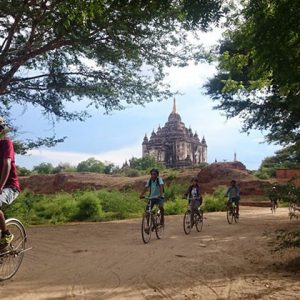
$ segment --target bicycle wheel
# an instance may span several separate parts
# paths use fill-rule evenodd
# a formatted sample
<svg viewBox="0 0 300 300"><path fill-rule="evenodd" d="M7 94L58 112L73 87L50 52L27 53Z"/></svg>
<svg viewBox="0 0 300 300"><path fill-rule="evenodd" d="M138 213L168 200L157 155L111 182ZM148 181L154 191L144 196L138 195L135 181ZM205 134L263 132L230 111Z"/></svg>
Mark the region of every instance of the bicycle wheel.
<svg viewBox="0 0 300 300"><path fill-rule="evenodd" d="M275 202L273 200L271 203L271 208L272 214L274 214L276 210Z"/></svg>
<svg viewBox="0 0 300 300"><path fill-rule="evenodd" d="M156 214L155 217L155 231L157 238L158 239L159 239L163 238L164 234L164 225L161 225L161 214Z"/></svg>
<svg viewBox="0 0 300 300"><path fill-rule="evenodd" d="M238 223L239 217L237 211L237 207L235 207L237 206L233 207L233 215L235 223Z"/></svg>
<svg viewBox="0 0 300 300"><path fill-rule="evenodd" d="M12 241L9 246L4 249L0 251L0 280L6 280L11 278L15 275L19 268L22 262L24 255L26 239L26 235L24 227L21 222L16 219L7 219L6 222L7 229L12 233L14 237Z"/></svg>
<svg viewBox="0 0 300 300"><path fill-rule="evenodd" d="M227 220L229 224L232 224L234 216L233 210L232 206L227 206L227 210L226 214Z"/></svg>
<svg viewBox="0 0 300 300"><path fill-rule="evenodd" d="M151 215L147 212L146 211L143 215L142 222L141 230L142 238L144 243L148 243L149 242L151 238L152 226L152 220Z"/></svg>
<svg viewBox="0 0 300 300"><path fill-rule="evenodd" d="M200 216L196 213L194 215L195 224L196 228L197 231L200 232L202 231L203 223L203 213L204 212L200 211L199 210Z"/></svg>
<svg viewBox="0 0 300 300"><path fill-rule="evenodd" d="M186 235L190 234L192 228L191 219L191 213L188 209L188 212L187 210L184 216L183 223L183 225L184 231Z"/></svg>

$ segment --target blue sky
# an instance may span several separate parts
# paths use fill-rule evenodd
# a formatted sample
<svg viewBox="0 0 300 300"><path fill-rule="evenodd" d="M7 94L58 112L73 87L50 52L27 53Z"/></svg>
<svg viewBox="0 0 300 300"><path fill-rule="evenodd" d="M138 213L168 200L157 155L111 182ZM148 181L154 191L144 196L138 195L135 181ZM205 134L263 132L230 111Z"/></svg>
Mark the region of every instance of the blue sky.
<svg viewBox="0 0 300 300"><path fill-rule="evenodd" d="M92 116L85 122L58 122L55 127L41 115L38 110L31 107L24 111L20 108L15 110L15 118L17 126L23 131L22 138L35 138L41 136L51 136L54 132L58 137L67 136L66 141L53 148L48 148L35 149L25 156L16 156L17 164L24 167L30 168L43 162L49 162L55 166L61 163L69 163L76 166L80 161L93 157L104 162L112 162L119 165L132 157L142 157L142 143L145 133L149 136L154 129L165 124L172 110L173 98L163 102L155 102L142 106L132 106L123 111L117 111L105 116L102 111L91 110ZM233 160L234 152L237 152L237 159L244 163L248 169L257 169L264 158L273 154L279 147L264 143L263 132L253 130L249 135L240 132L242 124L238 118L228 120L218 111L212 109L214 104L201 87L216 71L214 66L206 64L190 65L185 68L172 68L168 70L169 75L166 80L170 83L172 88L183 94L175 97L177 110L186 126L197 132L200 138L204 135L208 145L208 162L228 160ZM208 46L216 42L220 35L220 31L215 31L202 35L202 42Z"/></svg>

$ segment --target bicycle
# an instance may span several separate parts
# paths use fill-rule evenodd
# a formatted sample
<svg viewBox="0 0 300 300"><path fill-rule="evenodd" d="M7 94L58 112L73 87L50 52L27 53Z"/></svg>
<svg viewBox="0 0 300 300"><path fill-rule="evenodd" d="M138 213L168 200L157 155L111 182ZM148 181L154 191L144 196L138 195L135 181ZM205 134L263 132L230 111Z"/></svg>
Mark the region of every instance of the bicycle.
<svg viewBox="0 0 300 300"><path fill-rule="evenodd" d="M289 204L289 213L290 221L293 218L297 218L298 220L300 211L300 206L298 206L296 202L292 201Z"/></svg>
<svg viewBox="0 0 300 300"><path fill-rule="evenodd" d="M233 202L229 202L227 205L226 215L228 223L231 224L233 223L233 219L234 220L236 224L238 222L238 218L237 207L235 203Z"/></svg>
<svg viewBox="0 0 300 300"><path fill-rule="evenodd" d="M6 280L12 278L17 272L22 262L24 255L26 251L32 249L30 248L25 249L25 245L27 241L27 237L25 229L22 223L18 219L14 218L10 218L5 221L8 230L12 233L14 237L12 241L4 248L0 250L0 281Z"/></svg>
<svg viewBox="0 0 300 300"><path fill-rule="evenodd" d="M195 225L197 232L201 232L202 231L203 223L203 212L200 207L197 210L199 211L193 211L192 213L191 206L189 205L187 210L184 215L183 221L183 225L184 231L186 235L190 234L193 227Z"/></svg>
<svg viewBox="0 0 300 300"><path fill-rule="evenodd" d="M276 211L277 205L275 200L271 200L271 209L273 215Z"/></svg>
<svg viewBox="0 0 300 300"><path fill-rule="evenodd" d="M161 218L162 216L159 208L156 206L151 209L152 204L151 201L155 199L149 199L146 210L145 211L142 218L141 231L143 242L146 244L150 241L152 232L155 231L157 239L161 239L163 237L164 231L164 225L161 225Z"/></svg>

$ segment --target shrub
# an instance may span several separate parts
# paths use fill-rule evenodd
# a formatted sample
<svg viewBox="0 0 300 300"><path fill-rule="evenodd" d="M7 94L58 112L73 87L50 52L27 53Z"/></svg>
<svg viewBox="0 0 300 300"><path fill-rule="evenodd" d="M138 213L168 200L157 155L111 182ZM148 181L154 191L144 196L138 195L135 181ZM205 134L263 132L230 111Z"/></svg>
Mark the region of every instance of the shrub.
<svg viewBox="0 0 300 300"><path fill-rule="evenodd" d="M173 215L182 214L186 211L187 207L187 200L181 199L177 199L174 201L166 201L164 207L166 216L167 215Z"/></svg>
<svg viewBox="0 0 300 300"><path fill-rule="evenodd" d="M181 198L184 193L185 193L186 189L183 185L173 183L166 187L165 188L165 199L168 200L173 200L173 201L177 198Z"/></svg>
<svg viewBox="0 0 300 300"><path fill-rule="evenodd" d="M212 195L205 194L204 197L203 210L208 212L221 211L225 211L226 209L227 198L224 197L225 193L226 193L226 187L224 186L219 186L213 193Z"/></svg>
<svg viewBox="0 0 300 300"><path fill-rule="evenodd" d="M76 201L71 194L65 193L59 193L49 196L51 197L41 197L38 201L34 202L33 207L35 211L36 217L35 222L39 223L43 223L43 220L47 220L50 223L63 223L71 220L73 216L77 209Z"/></svg>
<svg viewBox="0 0 300 300"><path fill-rule="evenodd" d="M97 221L101 220L102 217L103 219L103 213L102 208L100 204L99 198L98 198L96 193L94 192L88 192L78 197L78 211L73 215L74 220L78 220L80 221L84 220Z"/></svg>
<svg viewBox="0 0 300 300"><path fill-rule="evenodd" d="M135 169L129 168L127 170L126 168L124 172L126 176L131 177L137 177L141 175L139 171Z"/></svg>
<svg viewBox="0 0 300 300"><path fill-rule="evenodd" d="M138 198L138 194L136 192L132 192L122 193L118 191L109 191L103 190L98 192L98 196L100 200L101 205L106 215L107 219L123 219L131 217L136 217L141 215L146 204Z"/></svg>

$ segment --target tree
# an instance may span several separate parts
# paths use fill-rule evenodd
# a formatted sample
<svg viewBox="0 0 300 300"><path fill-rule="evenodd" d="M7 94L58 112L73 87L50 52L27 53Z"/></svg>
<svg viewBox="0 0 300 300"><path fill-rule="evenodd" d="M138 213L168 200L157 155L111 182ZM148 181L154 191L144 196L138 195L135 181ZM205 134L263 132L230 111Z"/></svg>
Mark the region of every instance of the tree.
<svg viewBox="0 0 300 300"><path fill-rule="evenodd" d="M53 169L53 173L70 172L76 172L77 168L68 163L61 163Z"/></svg>
<svg viewBox="0 0 300 300"><path fill-rule="evenodd" d="M42 163L38 165L33 167L33 172L35 172L39 174L52 174L54 169L53 165L50 163Z"/></svg>
<svg viewBox="0 0 300 300"><path fill-rule="evenodd" d="M165 168L164 165L161 164L156 162L154 158L148 155L145 156L141 158L137 158L133 157L129 160L129 166L131 169L142 170L149 170L152 168L164 169Z"/></svg>
<svg viewBox="0 0 300 300"><path fill-rule="evenodd" d="M100 173L104 173L106 167L104 163L94 158L90 158L85 161L80 162L77 167L77 172L91 172Z"/></svg>
<svg viewBox="0 0 300 300"><path fill-rule="evenodd" d="M24 167L17 166L17 172L18 176L27 176L31 175L31 171L28 169Z"/></svg>
<svg viewBox="0 0 300 300"><path fill-rule="evenodd" d="M270 130L266 137L267 141L288 145L293 145L300 149L300 71L299 67L300 63L300 0L250 0L243 1L244 5L241 10L236 10L231 18L232 22L228 22L229 29L225 32L224 37L219 46L217 55L219 72L206 84L207 92L217 102L216 109L223 110L229 118L237 116L243 119L244 123L243 131L247 131L251 129Z"/></svg>
<svg viewBox="0 0 300 300"><path fill-rule="evenodd" d="M280 168L296 168L300 166L300 149L296 146L298 145L290 145L292 146L285 147L275 152L275 155L268 157L267 157L262 161L260 166L257 172L255 172L255 175L262 179L265 179L276 176L276 170Z"/></svg>
<svg viewBox="0 0 300 300"><path fill-rule="evenodd" d="M106 112L116 109L123 109L126 104L143 104L157 99L161 100L171 96L171 91L163 84L164 68L174 65L183 66L191 59L195 58L199 49L193 49L188 43L187 31L207 30L210 24L217 22L222 14L221 5L223 0L196 1L192 0L156 0L152 1L138 0L39 0L3 0L0 4L0 114L8 116L15 105L39 107L44 115L54 120L84 120L88 115L87 110L70 111L72 102L82 102L84 106L103 107ZM59 141L53 138L49 144Z"/></svg>

